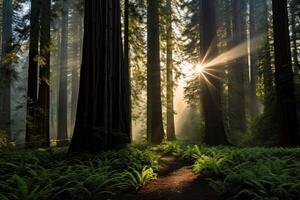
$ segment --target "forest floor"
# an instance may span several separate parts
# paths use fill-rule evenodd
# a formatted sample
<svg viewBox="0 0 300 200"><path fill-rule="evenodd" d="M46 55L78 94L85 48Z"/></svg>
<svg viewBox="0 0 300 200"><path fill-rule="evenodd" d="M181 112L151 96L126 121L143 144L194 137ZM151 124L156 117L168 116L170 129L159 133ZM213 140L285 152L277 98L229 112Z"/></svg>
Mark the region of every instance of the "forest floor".
<svg viewBox="0 0 300 200"><path fill-rule="evenodd" d="M264 148L260 147L248 148L226 147L207 147L199 145L180 142L169 142L156 146L152 146L145 143L134 143L126 148L120 150L103 152L96 155L85 154L75 158L70 158L67 153L67 149L62 148L30 149L22 149L0 148L0 199L6 200L29 199L78 200L87 199L100 200L194 200L239 199L243 200L250 199L267 199L300 200L300 148Z"/></svg>
<svg viewBox="0 0 300 200"><path fill-rule="evenodd" d="M193 172L191 164L183 160L179 159L175 156L170 154L162 154L159 160L160 164L160 168L158 172L158 176L156 180L150 182L140 189L137 193L133 194L129 194L122 197L118 197L118 199L129 200L194 200L213 200L217 199L217 198L214 192L209 186L207 181L203 178Z"/></svg>

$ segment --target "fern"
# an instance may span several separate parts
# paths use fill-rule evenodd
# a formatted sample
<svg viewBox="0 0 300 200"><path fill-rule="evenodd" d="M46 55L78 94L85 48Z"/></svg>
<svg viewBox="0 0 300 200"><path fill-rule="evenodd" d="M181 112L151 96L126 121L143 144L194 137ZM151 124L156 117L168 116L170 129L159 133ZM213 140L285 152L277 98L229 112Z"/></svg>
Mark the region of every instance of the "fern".
<svg viewBox="0 0 300 200"><path fill-rule="evenodd" d="M155 174L152 168L144 167L141 172L137 171L136 169L132 168L131 171L127 171L124 175L126 177L128 177L127 183L125 184L128 184L136 189L140 188L148 182L156 179L157 177L156 172Z"/></svg>
<svg viewBox="0 0 300 200"><path fill-rule="evenodd" d="M109 198L117 192L121 192L131 188L136 189L147 182L156 178L154 170L158 169L158 157L152 154L148 145L136 145L119 151L112 151L104 152L96 156L84 155L79 158L71 159L66 157L66 149L57 149L19 150L11 149L13 150L0 150L0 190L1 192L0 199L19 200L37 200L52 199L56 200L65 199L104 199ZM129 174L133 174L132 178Z"/></svg>
<svg viewBox="0 0 300 200"><path fill-rule="evenodd" d="M159 147L164 151L178 153L179 151L181 157L188 160L193 161L193 168L195 172L208 178L209 184L222 198L227 199L281 199L288 200L299 199L300 195L300 148L293 149L283 148L244 148L222 147L201 147L196 144L193 148L189 145L181 144L176 143L176 148L174 148L175 144L167 143Z"/></svg>

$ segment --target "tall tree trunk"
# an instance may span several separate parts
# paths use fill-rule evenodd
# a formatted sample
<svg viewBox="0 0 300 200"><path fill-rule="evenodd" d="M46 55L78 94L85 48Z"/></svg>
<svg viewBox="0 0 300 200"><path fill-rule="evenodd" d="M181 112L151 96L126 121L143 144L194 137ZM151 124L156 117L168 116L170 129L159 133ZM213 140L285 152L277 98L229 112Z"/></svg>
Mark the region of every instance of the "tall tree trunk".
<svg viewBox="0 0 300 200"><path fill-rule="evenodd" d="M39 41L39 37L40 31L39 27L40 23L39 24L40 8L40 0L32 0L31 3L30 29L30 34L29 57L28 79L27 102L27 107L26 130L26 140L27 146L35 146L38 139L38 130L36 118L36 110L38 106L38 71Z"/></svg>
<svg viewBox="0 0 300 200"><path fill-rule="evenodd" d="M257 54L254 50L250 55L250 71L251 69L250 76L250 91L249 97L250 95L249 102L249 113L252 118L253 118L258 115L259 109L259 105L256 93L258 91L256 90L258 79L257 60ZM256 5L254 1L249 0L250 12L250 49L254 48L256 48L252 46L251 40L252 40L257 36L256 29L256 9L255 7Z"/></svg>
<svg viewBox="0 0 300 200"><path fill-rule="evenodd" d="M76 116L77 104L79 88L79 73L78 73L81 60L80 58L81 56L80 48L81 44L81 40L82 24L81 18L78 13L74 13L72 18L73 22L73 49L72 48L73 54L73 63L74 63L72 67L72 84L71 111L71 130L73 130L75 123Z"/></svg>
<svg viewBox="0 0 300 200"><path fill-rule="evenodd" d="M166 6L167 12L167 64L167 140L170 141L176 140L175 130L174 115L174 92L173 94L174 89L173 70L173 47L172 36L173 32L172 27L172 4L171 0L167 0Z"/></svg>
<svg viewBox="0 0 300 200"><path fill-rule="evenodd" d="M12 49L12 23L13 23L12 19L13 11L12 0L4 0L3 2L2 35L2 41L0 71L0 131L4 131L10 141L12 139L11 130L11 69L11 65L12 61L9 55Z"/></svg>
<svg viewBox="0 0 300 200"><path fill-rule="evenodd" d="M273 74L271 64L271 52L270 47L269 28L269 12L267 2L267 0L262 0L262 4L263 8L262 7L263 12L262 17L263 28L262 33L264 38L265 44L264 44L262 52L263 56L263 73L264 93L264 112L269 107L272 100L272 96L271 94L274 89L273 84Z"/></svg>
<svg viewBox="0 0 300 200"><path fill-rule="evenodd" d="M3 1L0 1L0 11L1 9L0 16L0 20L1 18L0 25L0 61L2 58L2 38L3 30L2 32L3 26Z"/></svg>
<svg viewBox="0 0 300 200"><path fill-rule="evenodd" d="M244 79L244 71L245 65L244 56L235 60L231 67L229 71L229 126L231 131L234 132L244 133L246 130L246 123L245 102ZM241 4L241 0L232 0L233 12L233 45L235 46L239 45L242 41L242 27Z"/></svg>
<svg viewBox="0 0 300 200"><path fill-rule="evenodd" d="M61 20L58 18L56 21L54 26L56 30L54 31L55 35L54 39L53 37L54 46L58 48L55 49L55 53L53 56L52 63L54 63L52 69L51 77L51 81L53 88L51 91L51 95L50 100L52 100L51 103L51 126L53 134L57 134L57 114L58 108L57 110L58 102L59 82L60 57L61 51L60 47L61 43Z"/></svg>
<svg viewBox="0 0 300 200"><path fill-rule="evenodd" d="M124 7L124 62L125 66L129 66L129 0L125 0Z"/></svg>
<svg viewBox="0 0 300 200"><path fill-rule="evenodd" d="M162 118L161 90L160 61L160 56L159 33L159 0L152 0L147 2L148 6L147 11L148 9L147 18L147 82L148 92L147 96L148 106L147 112L148 112L147 116L148 120L147 127L151 132L151 140L150 140L152 144L159 144L163 141L164 137L164 132Z"/></svg>
<svg viewBox="0 0 300 200"><path fill-rule="evenodd" d="M278 101L278 124L280 124L281 142L281 146L295 146L300 144L298 132L298 126L296 108L295 98L294 93L294 85L290 46L289 29L288 20L287 1L285 0L277 1L279 0L272 0L273 14L274 41L275 53L275 75L276 89Z"/></svg>
<svg viewBox="0 0 300 200"><path fill-rule="evenodd" d="M213 66L214 69L208 68L200 74L202 98L202 102L204 114L205 126L205 133L204 142L208 145L218 145L229 144L225 133L222 110L221 99L221 83L218 78L220 74ZM202 3L201 32L200 36L201 54L204 60L204 55L206 55L204 62L208 62L216 56L217 52L217 45L215 39L216 35L216 9L215 0L203 0Z"/></svg>
<svg viewBox="0 0 300 200"><path fill-rule="evenodd" d="M115 148L126 143L130 142L130 131L129 124L130 119L128 111L129 104L128 99L129 89L128 83L127 70L124 64L121 36L121 27L120 4L119 0L87 0L85 4L84 41L83 52L83 58L81 70L78 106L75 127L73 137L69 151L70 153L91 152L97 152L109 149Z"/></svg>
<svg viewBox="0 0 300 200"><path fill-rule="evenodd" d="M67 144L68 134L68 130L67 111L68 113L67 104L68 95L67 86L67 81L68 59L68 23L69 19L68 15L69 13L69 9L67 3L64 3L63 8L62 24L61 45L60 69L59 86L58 108L58 123L57 136L58 144L59 146L63 146Z"/></svg>
<svg viewBox="0 0 300 200"><path fill-rule="evenodd" d="M128 70L124 72L127 73L126 75L128 82L127 84L129 87L128 102L129 100L130 105L128 108L127 114L128 113L129 113L130 119L130 135L132 135L131 109L132 106L131 101L131 88L130 79L131 75L130 70L130 64L129 59L130 61L129 53L130 49L129 42L129 0L125 0L124 9L124 61L125 69L129 69Z"/></svg>
<svg viewBox="0 0 300 200"><path fill-rule="evenodd" d="M226 42L226 50L229 51L232 47L232 23L231 8L232 8L231 4L231 0L225 0L224 4L225 8L226 18L225 18L226 36L227 41ZM226 99L224 100L225 102L225 111L227 112L223 113L223 115L225 120L224 121L225 127L229 127L229 121L228 117L229 109L229 97L228 95L224 95ZM231 66L229 62L227 65L227 71L229 70ZM228 86L228 81L229 77L227 74L226 78L227 84Z"/></svg>
<svg viewBox="0 0 300 200"><path fill-rule="evenodd" d="M291 4L291 26L292 38L293 50L292 54L294 67L293 66L295 75L296 74L299 74L300 68L300 66L298 56L298 48L297 41L296 24L296 12L295 14L297 4L295 3L297 2L293 2L293 4Z"/></svg>
<svg viewBox="0 0 300 200"><path fill-rule="evenodd" d="M38 101L39 114L37 119L39 124L38 131L41 137L42 146L50 146L49 123L49 119L50 97L50 82L49 84L50 76L50 32L51 10L51 0L43 0L41 3L41 12L40 29L41 27L40 36L40 55L43 60L43 64L40 65L39 76L40 82L39 86Z"/></svg>

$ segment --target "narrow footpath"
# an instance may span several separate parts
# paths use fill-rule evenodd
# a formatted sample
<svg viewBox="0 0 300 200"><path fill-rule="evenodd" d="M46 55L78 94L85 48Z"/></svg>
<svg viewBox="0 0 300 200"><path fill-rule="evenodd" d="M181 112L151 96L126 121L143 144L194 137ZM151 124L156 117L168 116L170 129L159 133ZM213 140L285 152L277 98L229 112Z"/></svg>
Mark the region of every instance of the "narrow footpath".
<svg viewBox="0 0 300 200"><path fill-rule="evenodd" d="M119 199L130 200L217 200L217 198L213 191L208 185L207 181L194 173L190 165L184 161L180 160L172 155L162 155L160 159L160 169L158 173L158 177L155 181L150 182L143 187L135 194L126 195Z"/></svg>

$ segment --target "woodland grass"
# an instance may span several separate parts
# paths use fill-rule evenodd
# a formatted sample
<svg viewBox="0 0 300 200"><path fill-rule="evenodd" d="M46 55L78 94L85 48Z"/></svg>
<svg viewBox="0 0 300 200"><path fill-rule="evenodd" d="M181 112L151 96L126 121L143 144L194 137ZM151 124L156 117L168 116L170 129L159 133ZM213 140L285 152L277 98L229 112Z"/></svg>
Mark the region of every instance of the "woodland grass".
<svg viewBox="0 0 300 200"><path fill-rule="evenodd" d="M198 145L191 145L179 143L166 143L159 146L158 150L168 153L172 153L181 158L188 160L193 163L193 167L194 171L204 178L208 180L209 184L218 194L221 199L239 199L243 200L252 199L269 199L296 200L300 199L300 148L291 149L285 148L245 148L223 147L202 147Z"/></svg>
<svg viewBox="0 0 300 200"><path fill-rule="evenodd" d="M23 200L70 199L74 200L79 199L104 199L117 193L115 192L134 191L143 185L147 182L156 178L155 172L158 168L158 157L152 153L147 145L141 144L134 144L123 150L105 152L95 156L86 155L76 158L68 158L66 149L52 148L46 149L28 150L4 149L0 150L0 200Z"/></svg>

